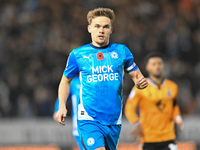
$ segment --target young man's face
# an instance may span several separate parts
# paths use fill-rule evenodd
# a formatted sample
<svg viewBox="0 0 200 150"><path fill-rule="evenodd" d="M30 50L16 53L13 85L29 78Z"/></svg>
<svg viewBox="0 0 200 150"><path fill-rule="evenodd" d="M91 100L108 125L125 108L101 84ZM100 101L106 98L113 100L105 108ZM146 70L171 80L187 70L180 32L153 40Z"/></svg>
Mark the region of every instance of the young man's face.
<svg viewBox="0 0 200 150"><path fill-rule="evenodd" d="M164 64L162 58L158 57L153 57L149 59L146 66L146 69L150 77L151 76L158 77L158 78L162 77L163 70L164 68Z"/></svg>
<svg viewBox="0 0 200 150"><path fill-rule="evenodd" d="M108 45L109 43L110 34L111 34L113 29L112 26L111 21L108 17L102 16L98 16L100 17L95 17L92 21L90 25L88 25L88 30L90 34L91 32L92 44L95 46L100 47Z"/></svg>

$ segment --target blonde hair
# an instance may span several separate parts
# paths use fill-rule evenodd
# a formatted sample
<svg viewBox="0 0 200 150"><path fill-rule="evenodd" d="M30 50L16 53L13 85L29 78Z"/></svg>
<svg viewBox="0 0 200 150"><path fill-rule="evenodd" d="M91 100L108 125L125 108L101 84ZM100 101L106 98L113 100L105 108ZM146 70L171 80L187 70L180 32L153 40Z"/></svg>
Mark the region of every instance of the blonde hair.
<svg viewBox="0 0 200 150"><path fill-rule="evenodd" d="M100 16L104 16L109 18L111 21L111 23L113 23L115 19L115 15L113 10L108 8L96 8L96 9L89 11L87 15L87 20L90 25L92 21L92 19L94 19L96 17Z"/></svg>

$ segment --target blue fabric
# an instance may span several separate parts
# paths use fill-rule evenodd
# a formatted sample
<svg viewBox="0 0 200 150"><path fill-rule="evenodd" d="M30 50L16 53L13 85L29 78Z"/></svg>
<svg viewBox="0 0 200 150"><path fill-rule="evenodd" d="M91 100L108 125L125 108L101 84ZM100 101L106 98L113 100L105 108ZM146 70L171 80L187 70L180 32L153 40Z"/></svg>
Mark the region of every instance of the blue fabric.
<svg viewBox="0 0 200 150"><path fill-rule="evenodd" d="M105 147L106 149L107 150L116 150L117 148L119 137L121 129L121 125L103 125L95 121L83 120L79 120L78 123L78 129L82 144L85 149L89 150L93 150L100 147Z"/></svg>
<svg viewBox="0 0 200 150"><path fill-rule="evenodd" d="M98 49L88 44L73 50L70 54L68 60L64 74L65 76L70 78L74 76L79 72L80 74L81 87L80 92L80 103L83 109L78 111L84 111L86 112L81 114L86 114L91 117L92 117L94 121L97 121L105 125L110 125L121 124L122 98L122 93L124 74L124 70L129 73L138 69L137 65L134 62L133 56L130 51L125 45L113 43L108 44L110 45L102 49ZM86 117L78 117L82 119L87 120L89 119Z"/></svg>
<svg viewBox="0 0 200 150"><path fill-rule="evenodd" d="M64 73L65 76L69 78L70 78L74 77L78 74L79 70L76 60L74 53L74 51L72 51L69 56L67 62L66 67Z"/></svg>

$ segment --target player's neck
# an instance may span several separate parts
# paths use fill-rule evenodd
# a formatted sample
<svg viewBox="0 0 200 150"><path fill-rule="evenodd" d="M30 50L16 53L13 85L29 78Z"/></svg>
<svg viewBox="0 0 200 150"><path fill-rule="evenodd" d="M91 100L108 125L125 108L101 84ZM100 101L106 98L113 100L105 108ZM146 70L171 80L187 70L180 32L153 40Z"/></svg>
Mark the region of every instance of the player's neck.
<svg viewBox="0 0 200 150"><path fill-rule="evenodd" d="M93 46L98 47L105 47L109 45L109 42L104 43L100 44L97 43L93 41L92 44Z"/></svg>
<svg viewBox="0 0 200 150"><path fill-rule="evenodd" d="M90 42L91 47L93 47L95 49L104 49L108 48L110 44L106 45L107 46L98 47L94 45L91 43Z"/></svg>
<svg viewBox="0 0 200 150"><path fill-rule="evenodd" d="M157 77L150 75L149 74L150 79L159 86L161 85L163 81L163 77L161 76L162 77Z"/></svg>

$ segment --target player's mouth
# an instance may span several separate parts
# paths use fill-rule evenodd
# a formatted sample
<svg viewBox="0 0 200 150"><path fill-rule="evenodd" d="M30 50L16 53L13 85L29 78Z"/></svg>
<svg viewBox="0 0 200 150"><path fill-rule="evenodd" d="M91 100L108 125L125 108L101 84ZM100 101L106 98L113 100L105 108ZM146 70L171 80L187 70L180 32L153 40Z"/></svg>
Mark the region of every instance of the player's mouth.
<svg viewBox="0 0 200 150"><path fill-rule="evenodd" d="M99 35L98 37L101 41L102 39L103 41L104 37L103 35Z"/></svg>

